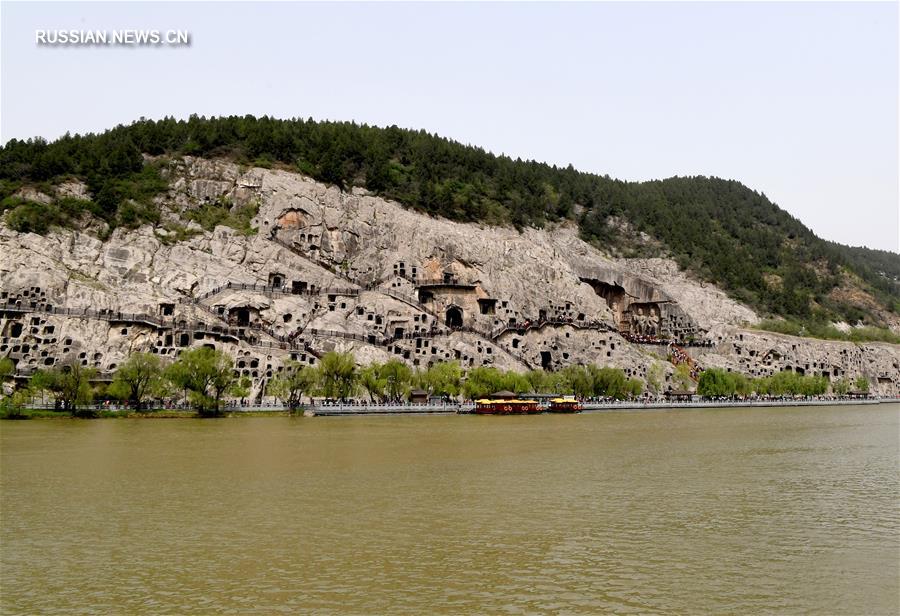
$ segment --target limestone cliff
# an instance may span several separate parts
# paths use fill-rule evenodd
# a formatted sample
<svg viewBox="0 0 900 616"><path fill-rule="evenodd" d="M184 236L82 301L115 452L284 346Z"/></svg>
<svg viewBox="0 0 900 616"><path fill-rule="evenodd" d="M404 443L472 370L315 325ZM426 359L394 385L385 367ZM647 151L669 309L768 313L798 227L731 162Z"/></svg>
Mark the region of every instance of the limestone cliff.
<svg viewBox="0 0 900 616"><path fill-rule="evenodd" d="M186 346L211 344L236 356L238 370L253 379L257 395L287 357L310 363L329 349L352 350L362 363L396 356L421 367L437 360L457 359L465 366L488 364L510 369L557 368L574 362L619 365L631 376L644 377L651 362L664 360L669 349L657 340L674 339L703 366L719 366L757 376L785 369L834 377L866 375L879 394L900 393L900 346L885 344L860 345L788 337L747 329L758 317L716 288L691 278L666 259L612 259L581 240L572 224L522 231L437 220L359 191L344 193L293 172L240 167L229 162L185 158L172 161L165 170L172 189L159 200L167 218L183 223L182 213L212 202L259 207L253 223L257 233L247 236L223 225L208 233L190 222L194 235L180 242L162 228L117 229L105 242L85 231L57 231L46 236L20 234L0 225L0 353L14 359L20 372L51 365L71 356L102 371L112 371L131 351L148 350L171 358ZM85 187L69 182L64 190L83 195Z"/></svg>

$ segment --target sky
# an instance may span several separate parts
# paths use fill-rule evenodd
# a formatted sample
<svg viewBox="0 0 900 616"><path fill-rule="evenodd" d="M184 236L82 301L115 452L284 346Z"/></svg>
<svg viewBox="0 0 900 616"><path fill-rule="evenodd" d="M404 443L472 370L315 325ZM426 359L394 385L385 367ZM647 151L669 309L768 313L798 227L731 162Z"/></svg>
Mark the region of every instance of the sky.
<svg viewBox="0 0 900 616"><path fill-rule="evenodd" d="M423 129L492 151L630 180L699 175L736 179L766 195L827 240L900 252L898 152L898 2L786 3L336 3L89 3L1 2L0 13L0 140L98 131L143 117L245 114L341 120ZM35 44L35 29L123 29L189 30L192 44L180 47L48 47Z"/></svg>

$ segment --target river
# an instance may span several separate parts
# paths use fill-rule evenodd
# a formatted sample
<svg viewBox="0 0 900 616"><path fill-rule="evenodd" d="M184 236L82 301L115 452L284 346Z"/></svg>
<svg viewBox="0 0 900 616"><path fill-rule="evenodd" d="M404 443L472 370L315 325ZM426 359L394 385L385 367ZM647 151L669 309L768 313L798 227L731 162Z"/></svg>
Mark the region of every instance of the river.
<svg viewBox="0 0 900 616"><path fill-rule="evenodd" d="M3 613L356 613L761 613L896 614L900 609L900 435L900 404L882 406L679 410L522 417L418 417L45 420L0 422L0 488L2 492L0 604Z"/></svg>

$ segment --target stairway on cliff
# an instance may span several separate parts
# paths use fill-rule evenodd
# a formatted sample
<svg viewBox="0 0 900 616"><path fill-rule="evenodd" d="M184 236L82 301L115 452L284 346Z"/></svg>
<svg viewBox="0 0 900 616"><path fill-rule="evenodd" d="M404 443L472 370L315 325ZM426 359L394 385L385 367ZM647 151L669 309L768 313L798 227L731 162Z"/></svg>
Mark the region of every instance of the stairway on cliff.
<svg viewBox="0 0 900 616"><path fill-rule="evenodd" d="M672 343L670 346L669 360L676 367L680 365L685 364L689 367L691 379L696 382L699 378L700 373L702 373L703 369L684 349Z"/></svg>

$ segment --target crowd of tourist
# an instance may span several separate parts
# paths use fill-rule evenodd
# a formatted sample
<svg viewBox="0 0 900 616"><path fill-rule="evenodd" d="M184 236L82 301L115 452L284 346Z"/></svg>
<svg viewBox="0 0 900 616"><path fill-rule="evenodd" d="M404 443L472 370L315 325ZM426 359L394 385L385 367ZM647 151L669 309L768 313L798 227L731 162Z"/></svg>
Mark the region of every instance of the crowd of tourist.
<svg viewBox="0 0 900 616"><path fill-rule="evenodd" d="M509 325L505 325L496 330L492 337L495 338L507 331L514 331L518 333L523 334L531 329L538 329L546 325L572 325L576 327L587 329L609 329L609 326L603 322L598 320L575 319L569 316L548 318L544 317L534 320L529 319Z"/></svg>
<svg viewBox="0 0 900 616"><path fill-rule="evenodd" d="M655 335L649 334L641 334L625 332L620 335L631 343L640 344L665 346L673 344L673 340L668 338L661 338ZM688 340L686 341L679 341L678 344L689 347L698 347L711 348L716 344L711 340Z"/></svg>
<svg viewBox="0 0 900 616"><path fill-rule="evenodd" d="M672 340L660 338L654 335L646 334L637 334L626 332L621 334L623 338L632 343L638 344L659 345L666 345L671 344Z"/></svg>
<svg viewBox="0 0 900 616"><path fill-rule="evenodd" d="M692 379L697 380L702 370L687 353L677 346L673 344L670 344L669 351L673 365L687 364L690 368L690 375Z"/></svg>

